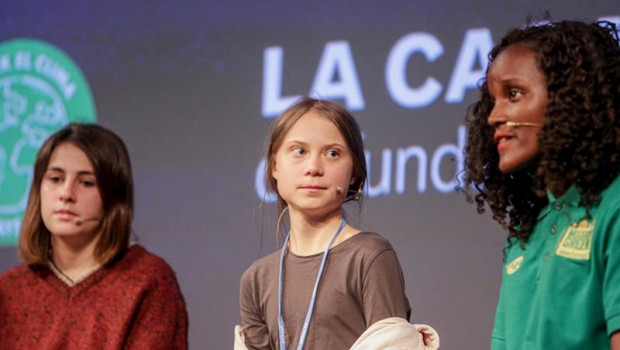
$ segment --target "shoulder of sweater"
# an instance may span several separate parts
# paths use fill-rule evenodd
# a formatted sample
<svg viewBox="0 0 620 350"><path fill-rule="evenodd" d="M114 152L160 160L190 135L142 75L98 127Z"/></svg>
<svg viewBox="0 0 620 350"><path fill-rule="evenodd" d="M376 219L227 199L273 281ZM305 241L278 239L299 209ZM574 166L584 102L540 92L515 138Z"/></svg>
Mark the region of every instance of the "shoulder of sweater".
<svg viewBox="0 0 620 350"><path fill-rule="evenodd" d="M30 276L35 277L35 275L31 269L25 264L21 264L3 272L0 276L0 289L5 285L12 286L18 281L22 281L26 280Z"/></svg>
<svg viewBox="0 0 620 350"><path fill-rule="evenodd" d="M136 244L130 246L126 253L117 264L121 270L129 270L141 274L146 275L150 278L161 276L165 278L174 277L175 273L169 264L162 258L150 252L140 245Z"/></svg>
<svg viewBox="0 0 620 350"><path fill-rule="evenodd" d="M275 271L279 268L279 260L281 252L281 249L278 250L263 257L259 258L252 263L245 271L242 276L242 279L252 278L254 276Z"/></svg>
<svg viewBox="0 0 620 350"><path fill-rule="evenodd" d="M392 245L389 240L388 240L381 235L375 232L362 231L349 239L353 241L349 242L358 250L367 251L370 253L379 253L388 250L394 250Z"/></svg>

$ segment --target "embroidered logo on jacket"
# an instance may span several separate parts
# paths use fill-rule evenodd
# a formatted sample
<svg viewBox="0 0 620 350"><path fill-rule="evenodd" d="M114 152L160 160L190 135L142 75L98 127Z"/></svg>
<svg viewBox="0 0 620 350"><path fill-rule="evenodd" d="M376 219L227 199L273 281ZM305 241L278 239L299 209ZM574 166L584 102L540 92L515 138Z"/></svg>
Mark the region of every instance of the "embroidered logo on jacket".
<svg viewBox="0 0 620 350"><path fill-rule="evenodd" d="M576 224L572 224L567 228L558 244L556 251L556 255L577 260L589 260L590 258L591 246L594 223L582 220Z"/></svg>
<svg viewBox="0 0 620 350"><path fill-rule="evenodd" d="M506 273L509 275L511 275L515 273L520 267L524 259L524 256L519 256L511 261L510 263L506 265Z"/></svg>

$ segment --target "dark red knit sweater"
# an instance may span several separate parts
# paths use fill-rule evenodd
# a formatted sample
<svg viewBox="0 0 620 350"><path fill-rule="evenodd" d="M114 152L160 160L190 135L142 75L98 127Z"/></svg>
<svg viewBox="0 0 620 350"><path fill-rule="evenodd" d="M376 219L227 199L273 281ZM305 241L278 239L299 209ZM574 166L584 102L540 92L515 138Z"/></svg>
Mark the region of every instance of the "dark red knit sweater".
<svg viewBox="0 0 620 350"><path fill-rule="evenodd" d="M118 262L101 268L83 281L71 287L65 284L48 268L30 268L24 265L12 269L0 275L0 349L23 350L82 350L95 349L100 350L143 349L187 349L187 338L188 322L185 304L174 273L167 263L138 245L133 245Z"/></svg>

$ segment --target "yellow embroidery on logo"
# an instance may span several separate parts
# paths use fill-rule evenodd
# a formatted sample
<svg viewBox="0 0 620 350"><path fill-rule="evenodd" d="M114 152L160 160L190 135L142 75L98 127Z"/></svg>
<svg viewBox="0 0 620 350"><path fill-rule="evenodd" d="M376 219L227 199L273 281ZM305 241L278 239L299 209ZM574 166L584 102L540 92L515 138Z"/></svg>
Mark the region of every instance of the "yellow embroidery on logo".
<svg viewBox="0 0 620 350"><path fill-rule="evenodd" d="M567 228L557 246L556 251L556 255L577 260L589 260L590 258L592 236L594 228L594 223L583 220L575 224L572 224Z"/></svg>
<svg viewBox="0 0 620 350"><path fill-rule="evenodd" d="M506 265L506 273L509 275L511 275L515 273L520 267L524 259L524 256L519 256L511 261L510 263Z"/></svg>

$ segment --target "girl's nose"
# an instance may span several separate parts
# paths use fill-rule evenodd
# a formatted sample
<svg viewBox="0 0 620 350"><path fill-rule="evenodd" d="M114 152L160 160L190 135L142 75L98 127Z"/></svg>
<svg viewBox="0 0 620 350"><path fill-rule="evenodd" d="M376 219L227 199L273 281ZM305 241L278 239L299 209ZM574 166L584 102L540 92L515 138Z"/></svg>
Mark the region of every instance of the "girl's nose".
<svg viewBox="0 0 620 350"><path fill-rule="evenodd" d="M494 128L495 128L502 124L506 123L507 120L506 115L497 110L497 108L493 108L487 119L487 121L488 125Z"/></svg>
<svg viewBox="0 0 620 350"><path fill-rule="evenodd" d="M66 182L60 189L60 193L59 193L61 201L74 201L75 199L75 190L72 184L68 182Z"/></svg>
<svg viewBox="0 0 620 350"><path fill-rule="evenodd" d="M304 174L307 175L315 176L319 176L323 175L323 169L319 155L314 157L309 157L308 160Z"/></svg>

